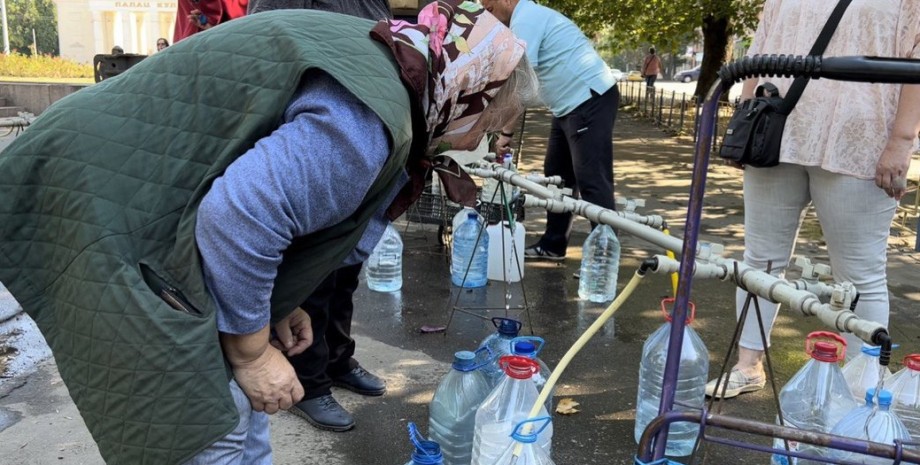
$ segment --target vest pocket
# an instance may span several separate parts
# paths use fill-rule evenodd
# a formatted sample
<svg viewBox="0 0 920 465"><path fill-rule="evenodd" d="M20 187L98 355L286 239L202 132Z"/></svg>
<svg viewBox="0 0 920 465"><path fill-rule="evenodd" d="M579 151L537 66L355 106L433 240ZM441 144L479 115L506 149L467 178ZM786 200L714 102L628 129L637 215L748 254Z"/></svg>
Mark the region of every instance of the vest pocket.
<svg viewBox="0 0 920 465"><path fill-rule="evenodd" d="M145 263L138 264L143 279L152 292L173 309L193 316L203 316L203 313L188 302L188 301L180 291L170 284Z"/></svg>

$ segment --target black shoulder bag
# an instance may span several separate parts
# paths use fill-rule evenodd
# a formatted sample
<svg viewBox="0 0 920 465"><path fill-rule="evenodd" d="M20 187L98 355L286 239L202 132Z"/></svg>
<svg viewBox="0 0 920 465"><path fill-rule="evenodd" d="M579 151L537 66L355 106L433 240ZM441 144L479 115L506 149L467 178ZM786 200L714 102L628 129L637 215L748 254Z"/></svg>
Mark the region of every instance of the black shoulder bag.
<svg viewBox="0 0 920 465"><path fill-rule="evenodd" d="M786 120L801 96L809 80L806 76L795 79L785 98L780 97L777 87L769 82L757 87L754 98L744 102L736 109L728 124L719 153L723 159L745 165L756 167L771 167L779 164L781 140ZM808 55L815 56L823 54L841 19L851 0L840 0Z"/></svg>

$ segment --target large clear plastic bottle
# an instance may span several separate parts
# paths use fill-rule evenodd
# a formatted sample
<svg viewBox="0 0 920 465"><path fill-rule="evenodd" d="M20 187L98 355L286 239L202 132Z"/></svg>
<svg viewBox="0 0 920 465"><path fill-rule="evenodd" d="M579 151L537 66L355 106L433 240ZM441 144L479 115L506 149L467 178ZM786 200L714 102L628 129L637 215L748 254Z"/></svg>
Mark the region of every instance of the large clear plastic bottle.
<svg viewBox="0 0 920 465"><path fill-rule="evenodd" d="M518 356L505 356L500 359L500 365L507 376L492 392L477 411L473 446L472 465L494 465L512 442L511 434L516 424L528 418L538 396L536 389L530 377L540 369L534 360ZM542 448L547 455L551 454L552 427L551 425L538 436L536 445ZM550 416L542 405L538 417Z"/></svg>
<svg viewBox="0 0 920 465"><path fill-rule="evenodd" d="M670 340L671 318L665 307L668 299L662 303L662 309L668 321L656 330L644 343L640 367L636 419L634 434L637 443L648 424L658 415L665 367ZM689 320L684 330L679 370L673 410L697 411L702 408L705 400L705 386L709 372L709 353L703 341L690 325L695 315L695 307L691 305ZM670 425L666 448L666 454L670 456L686 456L691 454L699 432L699 425L693 423L681 422Z"/></svg>
<svg viewBox="0 0 920 465"><path fill-rule="evenodd" d="M469 213L467 218L453 234L453 245L451 265L451 280L454 285L469 288L483 287L487 284L489 238L481 224L476 213Z"/></svg>
<svg viewBox="0 0 920 465"><path fill-rule="evenodd" d="M410 440L415 448L409 461L404 465L443 465L443 458L439 444L434 441L424 440L419 433L415 424L410 421L408 425Z"/></svg>
<svg viewBox="0 0 920 465"><path fill-rule="evenodd" d="M455 214L452 220L452 227L451 231L457 231L462 224L468 217L470 213L479 215L476 209L469 207L465 206ZM477 217L481 222L482 218Z"/></svg>
<svg viewBox="0 0 920 465"><path fill-rule="evenodd" d="M392 224L388 224L382 236L365 264L365 273L368 287L373 291L382 292L392 292L400 290L402 285L402 261L403 243L399 234Z"/></svg>
<svg viewBox="0 0 920 465"><path fill-rule="evenodd" d="M504 379L505 375L503 371L499 366L499 361L500 357L511 354L511 341L518 336L523 324L519 321L508 318L496 317L491 320L497 331L485 338L480 345L480 349L487 348L491 354L491 358L490 362L483 366L481 369L486 378L491 389L495 387Z"/></svg>
<svg viewBox="0 0 920 465"><path fill-rule="evenodd" d="M904 367L890 378L886 383L887 390L891 391L893 396L892 410L898 415L913 438L920 439L920 354L911 354L904 358L903 363Z"/></svg>
<svg viewBox="0 0 920 465"><path fill-rule="evenodd" d="M526 357L535 360L538 364L540 370L531 377L537 389L538 393L542 391L552 373L548 366L538 356L545 345L545 339L534 336L521 336L513 339L510 344L512 355L517 355ZM544 406L548 412L552 412L553 399L555 392L555 387L553 387L552 392L546 400Z"/></svg>
<svg viewBox="0 0 920 465"><path fill-rule="evenodd" d="M483 364L472 351L459 351L455 355L451 371L443 378L436 391L429 408L429 437L440 445L445 465L470 465L471 459L476 411L492 390L480 369ZM480 352L487 352L484 347ZM486 362L491 357L486 356Z"/></svg>
<svg viewBox="0 0 920 465"><path fill-rule="evenodd" d="M780 406L785 426L816 432L828 433L847 413L860 405L852 396L838 363L843 359L846 352L846 340L832 332L819 331L811 333L807 336L805 346L806 352L811 358L790 380L782 389L779 395ZM779 454L772 454L771 465L797 465L821 463ZM817 456L826 456L827 451L820 447L789 441L789 449ZM784 449L784 440L774 439L774 448Z"/></svg>
<svg viewBox="0 0 920 465"><path fill-rule="evenodd" d="M895 440L910 441L910 436L906 428L899 418L890 409L892 401L892 393L884 389L877 395L877 406L873 400L875 396L876 388L870 388L865 396L865 405L852 410L835 425L830 432L831 434L885 444L894 445ZM845 460L849 463L855 463L877 465L887 465L893 463L892 459L872 456L844 451L837 449L830 449L829 458L837 460Z"/></svg>
<svg viewBox="0 0 920 465"><path fill-rule="evenodd" d="M610 225L598 224L584 242L583 247L583 256L581 264L578 294L581 299L599 303L612 301L616 295L616 290L620 257L620 242Z"/></svg>
<svg viewBox="0 0 920 465"><path fill-rule="evenodd" d="M514 429L511 436L513 441L497 461L496 465L554 465L554 463L549 455L542 448L535 445L539 437L545 429L551 422L550 417L543 417L526 420L517 424ZM519 455L515 458L514 453L519 444L521 448ZM528 433L524 432L528 424L532 424Z"/></svg>
<svg viewBox="0 0 920 465"><path fill-rule="evenodd" d="M851 392L855 399L862 400L865 396L867 390L878 386L882 371L886 379L891 376L890 370L886 367L882 368L879 362L881 348L863 345L859 354L846 363L842 369L842 372L846 380Z"/></svg>

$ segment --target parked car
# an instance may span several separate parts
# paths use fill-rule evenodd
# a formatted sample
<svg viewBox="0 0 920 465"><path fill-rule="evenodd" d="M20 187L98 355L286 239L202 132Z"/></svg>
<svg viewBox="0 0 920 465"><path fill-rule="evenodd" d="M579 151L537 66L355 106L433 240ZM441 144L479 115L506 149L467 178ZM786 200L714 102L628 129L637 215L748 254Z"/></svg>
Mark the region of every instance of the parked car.
<svg viewBox="0 0 920 465"><path fill-rule="evenodd" d="M700 66L687 70L682 71L674 75L674 80L681 82L688 83L695 80L699 80L700 70Z"/></svg>
<svg viewBox="0 0 920 465"><path fill-rule="evenodd" d="M616 81L622 81L626 80L626 73L618 69L611 69L611 71Z"/></svg>
<svg viewBox="0 0 920 465"><path fill-rule="evenodd" d="M634 71L629 71L628 75L626 76L626 80L629 81L643 81L644 79L642 76L641 72L636 70L632 70Z"/></svg>

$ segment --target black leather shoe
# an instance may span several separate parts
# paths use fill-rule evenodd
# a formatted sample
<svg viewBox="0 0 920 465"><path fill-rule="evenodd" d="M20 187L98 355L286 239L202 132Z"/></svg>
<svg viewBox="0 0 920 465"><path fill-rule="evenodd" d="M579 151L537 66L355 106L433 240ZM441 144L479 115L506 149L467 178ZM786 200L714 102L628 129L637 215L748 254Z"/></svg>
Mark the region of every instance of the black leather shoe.
<svg viewBox="0 0 920 465"><path fill-rule="evenodd" d="M353 428L355 424L353 416L338 403L331 394L301 401L288 410L290 412L304 419L316 428L336 432L342 432L347 431Z"/></svg>
<svg viewBox="0 0 920 465"><path fill-rule="evenodd" d="M381 378L367 371L363 368L358 366L345 375L339 377L333 378L333 386L341 387L366 396L382 396L386 391L386 382Z"/></svg>

